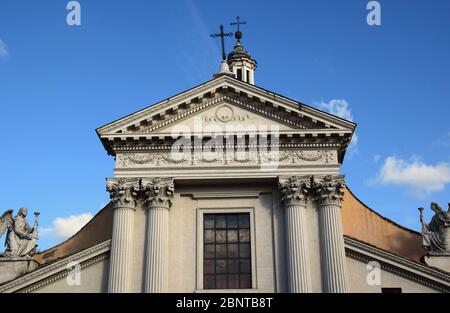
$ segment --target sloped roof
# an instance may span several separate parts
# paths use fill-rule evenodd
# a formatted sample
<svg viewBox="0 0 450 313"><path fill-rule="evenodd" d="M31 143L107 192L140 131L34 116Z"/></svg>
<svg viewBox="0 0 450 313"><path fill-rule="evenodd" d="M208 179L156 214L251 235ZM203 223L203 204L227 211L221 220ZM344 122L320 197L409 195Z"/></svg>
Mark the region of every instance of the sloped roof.
<svg viewBox="0 0 450 313"><path fill-rule="evenodd" d="M416 262L421 262L421 258L426 255L426 251L422 246L422 239L421 234L413 230L408 229L382 216L367 206L361 201L347 188L345 191L342 212L341 211L344 235L397 255L407 258Z"/></svg>
<svg viewBox="0 0 450 313"><path fill-rule="evenodd" d="M33 256L33 259L43 265L74 254L89 248L112 238L113 214L113 208L111 202L101 210L80 230L74 235L60 244Z"/></svg>

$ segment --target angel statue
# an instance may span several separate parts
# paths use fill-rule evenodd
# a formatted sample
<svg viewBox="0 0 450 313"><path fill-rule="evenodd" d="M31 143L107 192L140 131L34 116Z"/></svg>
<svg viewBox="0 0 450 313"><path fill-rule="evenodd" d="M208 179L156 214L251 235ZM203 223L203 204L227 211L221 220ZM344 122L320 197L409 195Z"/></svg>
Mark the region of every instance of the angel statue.
<svg viewBox="0 0 450 313"><path fill-rule="evenodd" d="M7 232L5 244L6 249L0 256L3 258L30 258L35 253L35 249L37 245L38 235L37 229L39 212L34 213L35 218L34 225L31 229L26 219L28 212L27 208L21 208L16 216L13 218L13 210L6 211L0 218L0 238L6 232Z"/></svg>
<svg viewBox="0 0 450 313"><path fill-rule="evenodd" d="M433 202L431 204L431 208L435 213L430 223L426 223L423 216L423 208L419 208L420 214L420 219L422 226L422 232L423 246L432 254L450 254L450 202L448 211L444 211L437 203Z"/></svg>

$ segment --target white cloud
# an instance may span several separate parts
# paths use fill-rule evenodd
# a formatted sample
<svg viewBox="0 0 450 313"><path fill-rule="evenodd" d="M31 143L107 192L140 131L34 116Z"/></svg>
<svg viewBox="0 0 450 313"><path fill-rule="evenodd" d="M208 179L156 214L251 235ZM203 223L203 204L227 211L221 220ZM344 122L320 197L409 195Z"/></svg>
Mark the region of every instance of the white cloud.
<svg viewBox="0 0 450 313"><path fill-rule="evenodd" d="M450 181L450 165L447 163L439 163L435 165L429 165L424 163L415 156L408 161L391 156L385 159L385 161L380 170L376 181L383 184L405 186L410 193L419 197L423 197L433 192L442 191Z"/></svg>
<svg viewBox="0 0 450 313"><path fill-rule="evenodd" d="M333 99L328 102L321 101L320 103L314 103L318 108L332 114L350 121L353 121L353 115L349 105L347 101L343 99ZM356 147L358 143L359 139L355 132L349 145L349 149L350 155L358 151Z"/></svg>
<svg viewBox="0 0 450 313"><path fill-rule="evenodd" d="M320 108L319 109L323 110L332 114L348 120L353 122L353 116L348 103L346 100L340 99L335 99L331 100L327 103L322 101L316 105Z"/></svg>
<svg viewBox="0 0 450 313"><path fill-rule="evenodd" d="M439 147L450 147L450 132L448 132L448 133L435 141L434 144L435 145Z"/></svg>
<svg viewBox="0 0 450 313"><path fill-rule="evenodd" d="M374 163L378 163L380 161L381 157L381 155L377 154L373 156L373 161Z"/></svg>
<svg viewBox="0 0 450 313"><path fill-rule="evenodd" d="M8 48L6 44L0 39L0 57L4 57L8 56Z"/></svg>
<svg viewBox="0 0 450 313"><path fill-rule="evenodd" d="M40 233L43 236L51 236L56 238L62 240L66 239L70 237L80 230L83 226L93 218L93 215L90 213L85 213L78 215L74 215L67 217L59 217L53 220L52 227L45 228L41 228Z"/></svg>

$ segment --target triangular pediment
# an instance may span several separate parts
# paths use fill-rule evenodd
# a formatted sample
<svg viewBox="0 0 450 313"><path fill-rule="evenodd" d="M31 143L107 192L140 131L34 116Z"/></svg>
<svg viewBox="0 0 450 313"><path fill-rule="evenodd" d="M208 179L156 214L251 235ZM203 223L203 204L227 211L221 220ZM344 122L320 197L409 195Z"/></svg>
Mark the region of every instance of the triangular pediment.
<svg viewBox="0 0 450 313"><path fill-rule="evenodd" d="M163 126L156 125L152 127L144 128L140 130L167 134L176 132L185 129L194 132L202 131L209 132L240 131L270 129L275 127L281 131L292 131L298 129L303 129L307 127L299 119L291 118L282 119L281 115L272 112L271 115L258 112L257 107L251 108L247 107L236 99L231 98L224 95L218 95L214 103L207 105L203 109L188 115L187 116L167 125Z"/></svg>
<svg viewBox="0 0 450 313"><path fill-rule="evenodd" d="M321 129L353 131L355 124L340 118L257 87L226 76L221 76L166 100L156 104L102 127L97 130L99 135L126 135L156 133L169 133L172 128L180 123L192 126L195 120L202 120L205 124L218 125L247 125L251 123L258 125L278 125L281 131L294 131L317 130Z"/></svg>

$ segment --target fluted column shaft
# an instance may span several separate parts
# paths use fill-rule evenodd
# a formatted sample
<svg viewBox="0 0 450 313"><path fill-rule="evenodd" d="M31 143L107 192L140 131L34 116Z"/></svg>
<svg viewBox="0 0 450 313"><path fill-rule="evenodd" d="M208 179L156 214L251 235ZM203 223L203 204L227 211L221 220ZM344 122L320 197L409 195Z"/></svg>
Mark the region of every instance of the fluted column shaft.
<svg viewBox="0 0 450 313"><path fill-rule="evenodd" d="M295 205L285 207L286 221L287 255L288 273L289 292L294 293L304 293L311 292L311 283L308 258L309 256L306 236L305 217L305 206Z"/></svg>
<svg viewBox="0 0 450 313"><path fill-rule="evenodd" d="M341 214L341 209L344 183L341 177L334 178L330 176L326 176L318 185L320 237L321 241L323 277L324 285L324 291L330 293L344 293L348 291L348 283L346 263L345 248L343 237Z"/></svg>
<svg viewBox="0 0 450 313"><path fill-rule="evenodd" d="M147 219L147 236L146 240L147 244L146 264L145 287L145 293L156 293L167 292L168 254L169 217L169 212L168 208L154 207L149 209L148 208Z"/></svg>
<svg viewBox="0 0 450 313"><path fill-rule="evenodd" d="M306 206L306 197L309 192L308 182L310 178L302 180L297 177L291 177L287 180L280 180L279 186L282 194L282 202L284 206L285 213L286 245L287 268L288 276L288 291L291 293L303 293L312 292L311 283L309 261L309 253L307 237L305 214Z"/></svg>
<svg viewBox="0 0 450 313"><path fill-rule="evenodd" d="M107 181L107 190L110 192L111 200L114 206L112 241L111 245L108 290L111 293L122 293L131 292L133 249L135 201L137 184L121 178L122 179L111 179Z"/></svg>
<svg viewBox="0 0 450 313"><path fill-rule="evenodd" d="M174 187L172 179L164 179L156 178L152 180L143 180L143 187L145 191L145 200L147 207L147 224L146 247L145 270L145 293L163 293L168 291L168 265L169 243L169 210L172 204Z"/></svg>
<svg viewBox="0 0 450 313"><path fill-rule="evenodd" d="M130 292L131 282L131 266L133 250L133 231L132 231L134 223L134 209L127 207L117 207L114 211L114 216L112 240L110 259L110 266L109 277L108 292L113 293L119 293Z"/></svg>

